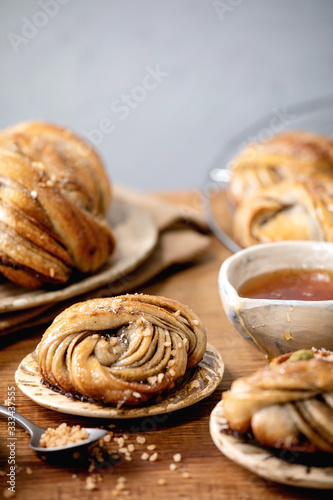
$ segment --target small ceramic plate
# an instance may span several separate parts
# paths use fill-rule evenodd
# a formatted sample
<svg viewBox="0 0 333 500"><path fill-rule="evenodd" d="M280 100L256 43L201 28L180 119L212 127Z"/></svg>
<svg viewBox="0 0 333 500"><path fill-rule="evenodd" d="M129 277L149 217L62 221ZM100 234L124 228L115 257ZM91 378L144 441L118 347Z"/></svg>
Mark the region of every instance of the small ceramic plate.
<svg viewBox="0 0 333 500"><path fill-rule="evenodd" d="M294 462L284 460L278 457L268 450L250 443L243 438L226 433L228 426L223 410L223 404L221 400L216 406L211 414L210 421L210 434L215 444L220 451L231 460L254 473L268 480L283 484L304 488L333 489L333 467L318 467L300 464L296 462L296 456ZM282 450L281 453L287 453Z"/></svg>
<svg viewBox="0 0 333 500"><path fill-rule="evenodd" d="M69 299L108 284L131 272L147 259L156 245L158 237L158 230L150 215L144 210L119 197L115 197L108 215L108 219L116 240L116 249L107 262L99 271L92 275L73 275L69 282L64 285L43 288L36 290L29 290L7 281L0 282L0 315L13 311L19 311L55 303Z"/></svg>
<svg viewBox="0 0 333 500"><path fill-rule="evenodd" d="M127 419L145 417L158 414L168 413L194 404L207 397L216 389L222 378L224 370L224 364L220 354L212 345L208 345L202 361L194 368L188 371L181 382L171 391L165 397L162 401L141 407L134 407L118 408L101 405L97 403L83 402L77 399L71 398L50 389L41 383L41 376L38 370L37 358L35 352L28 355L21 362L15 374L15 381L22 392L36 403L46 408L69 414L93 418Z"/></svg>

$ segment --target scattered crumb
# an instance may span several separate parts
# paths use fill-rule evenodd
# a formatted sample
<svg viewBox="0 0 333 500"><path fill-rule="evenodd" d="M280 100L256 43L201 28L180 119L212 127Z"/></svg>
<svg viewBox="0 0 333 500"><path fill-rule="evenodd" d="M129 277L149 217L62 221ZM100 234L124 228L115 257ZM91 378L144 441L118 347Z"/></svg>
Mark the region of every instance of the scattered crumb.
<svg viewBox="0 0 333 500"><path fill-rule="evenodd" d="M130 490L122 490L114 489L110 492L113 494L111 495L116 497L120 495L127 496L128 496L130 492L128 491Z"/></svg>
<svg viewBox="0 0 333 500"><path fill-rule="evenodd" d="M86 478L85 487L88 490L94 490L98 488L98 482L99 484L102 480L102 478L99 474L96 474L89 476Z"/></svg>
<svg viewBox="0 0 333 500"><path fill-rule="evenodd" d="M183 472L181 473L183 474L181 474L183 478L191 478L191 474L190 476L189 472L185 471Z"/></svg>
<svg viewBox="0 0 333 500"><path fill-rule="evenodd" d="M118 437L120 438L115 438L115 440L118 444L121 449L124 446L125 442L125 441L123 437Z"/></svg>
<svg viewBox="0 0 333 500"><path fill-rule="evenodd" d="M153 462L157 460L158 456L158 453L156 452L154 453L149 457L149 461Z"/></svg>
<svg viewBox="0 0 333 500"><path fill-rule="evenodd" d="M87 472L89 473L85 480L85 489L91 491L98 489L99 484L104 478L98 473L99 463L103 463L107 459L119 460L121 458L128 462L139 458L144 461L154 462L158 460L159 455L156 449L156 444L146 444L146 451L138 450L133 441L140 445L144 445L147 441L145 436L140 435L126 434L115 436L116 432L110 431L93 446L89 450L89 459L90 463ZM76 440L86 439L88 435L87 430L78 426L71 427L64 423L55 429L49 429L43 434L50 433L44 437L45 447L56 446L63 444L63 441L76 442ZM127 480L125 476L120 476L113 484L113 488L110 492L110 497L117 497L122 498L131 494L127 484ZM178 463L182 461L182 457L180 453L173 454L173 463L168 464L170 471L176 471L178 468ZM179 470L180 476L186 479L191 478L190 472ZM164 486L168 483L165 478L159 478L156 483L160 486ZM8 490L4 490L3 495L6 498L12 498L12 493ZM33 473L31 468L27 467L25 472L29 475ZM160 373L155 379L161 382L162 378ZM107 426L110 430L115 428L114 423ZM0 476L6 474L0 468ZM77 478L77 474L72 474L73 479Z"/></svg>
<svg viewBox="0 0 333 500"><path fill-rule="evenodd" d="M95 490L97 487L97 482L94 478L93 476L89 476L86 478L85 487L88 490Z"/></svg>
<svg viewBox="0 0 333 500"><path fill-rule="evenodd" d="M117 482L117 485L115 487L116 490L122 490L126 489L126 487L124 483L125 482Z"/></svg>

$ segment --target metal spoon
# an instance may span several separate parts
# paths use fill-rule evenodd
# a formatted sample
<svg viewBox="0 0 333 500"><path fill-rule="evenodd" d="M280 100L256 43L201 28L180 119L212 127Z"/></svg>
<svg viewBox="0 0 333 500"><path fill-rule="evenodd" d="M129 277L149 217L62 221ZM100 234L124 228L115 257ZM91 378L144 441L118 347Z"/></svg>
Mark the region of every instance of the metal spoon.
<svg viewBox="0 0 333 500"><path fill-rule="evenodd" d="M89 435L88 438L79 442L57 447L44 448L40 446L40 439L45 430L37 426L16 411L9 411L6 406L0 405L0 413L8 417L13 417L24 429L28 431L31 437L30 444L30 448L39 453L41 453L46 456L53 455L60 452L70 452L72 453L83 447L87 446L98 440L107 434L107 431L103 429L93 428L86 428Z"/></svg>

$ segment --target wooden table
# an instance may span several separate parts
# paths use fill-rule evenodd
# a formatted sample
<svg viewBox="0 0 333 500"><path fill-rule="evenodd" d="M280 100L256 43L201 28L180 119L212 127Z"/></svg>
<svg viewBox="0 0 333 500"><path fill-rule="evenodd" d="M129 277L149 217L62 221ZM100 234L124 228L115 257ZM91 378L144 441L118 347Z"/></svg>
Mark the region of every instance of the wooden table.
<svg viewBox="0 0 333 500"><path fill-rule="evenodd" d="M102 464L95 472L101 480L94 491L86 489L87 477L91 476L85 464L66 467L47 463L38 458L28 446L29 440L28 434L17 425L16 430L16 498L27 500L86 500L94 498L101 500L120 498L152 500L160 499L241 500L263 500L313 498L332 498L332 492L300 489L280 485L264 480L235 464L223 456L213 443L209 433L209 417L212 410L220 399L222 391L228 389L232 381L237 377L249 374L265 364L265 358L256 348L242 339L229 323L222 308L217 287L217 274L222 261L231 254L212 236L210 250L196 265L170 270L137 291L174 298L190 306L202 319L208 330L208 341L220 351L225 363L225 373L220 386L210 397L192 406L169 415L129 421L113 421L115 436L129 435L127 443L135 443L136 449L132 454L132 461L121 460L114 464ZM17 341L6 346L0 351L1 403L7 398L8 387L14 386L14 373L21 359L35 348L44 330L39 328ZM64 421L71 425L79 423L84 426L102 425L100 421L94 421L54 412L43 408L32 402L16 388L15 395L16 409L42 427L55 427ZM0 454L2 471L9 472L7 440L8 431L6 418L0 418L1 437ZM194 192L163 194L164 199L197 206L198 195ZM142 460L141 456L148 445L156 445L158 460L153 462ZM174 455L180 453L182 458L175 470L169 470ZM125 491L115 490L119 477L126 477ZM2 495L8 478L2 474L0 494ZM137 444L136 439L137 435L146 437L146 444Z"/></svg>

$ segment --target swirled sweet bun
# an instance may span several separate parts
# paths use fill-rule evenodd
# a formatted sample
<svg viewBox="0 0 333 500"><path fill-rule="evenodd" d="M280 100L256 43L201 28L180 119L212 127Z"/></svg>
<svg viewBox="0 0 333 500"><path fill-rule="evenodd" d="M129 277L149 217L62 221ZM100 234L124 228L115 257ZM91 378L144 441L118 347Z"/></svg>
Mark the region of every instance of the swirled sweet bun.
<svg viewBox="0 0 333 500"><path fill-rule="evenodd" d="M314 347L312 350L303 350L281 356L272 361L268 366L258 371L249 377L239 379L233 382L230 390L223 393L223 409L230 429L241 434L251 431L258 442L266 446L303 452L315 452L319 451L333 453L333 352L322 349L317 351Z"/></svg>
<svg viewBox="0 0 333 500"><path fill-rule="evenodd" d="M231 167L231 178L227 192L228 198L233 209L233 231L235 240L243 247L266 242L286 240L308 240L333 241L333 141L327 137L303 131L292 131L277 135L262 143L249 144L233 161Z"/></svg>
<svg viewBox="0 0 333 500"><path fill-rule="evenodd" d="M327 174L333 179L333 141L328 137L304 131L290 131L274 135L266 141L249 143L244 148L231 162L231 178L228 188L228 196L231 203L235 206L254 195L258 190L277 183L288 180L296 180L303 181L321 173Z"/></svg>
<svg viewBox="0 0 333 500"><path fill-rule="evenodd" d="M297 240L333 241L333 184L331 179L326 176L321 176L304 182L294 181L285 181L267 187L259 191L252 197L239 204L234 214L234 237L241 247L246 247L261 243L266 243L274 241Z"/></svg>
<svg viewBox="0 0 333 500"><path fill-rule="evenodd" d="M32 122L17 125L0 133L0 272L10 280L26 287L35 288L47 283L66 283L74 268L84 273L94 272L105 263L115 246L115 240L105 218L111 198L110 184L99 157L93 149L69 130L53 125L40 122Z"/></svg>
<svg viewBox="0 0 333 500"><path fill-rule="evenodd" d="M137 405L143 403L152 397L172 388L188 369L199 363L205 353L206 345L206 331L201 321L188 306L167 298L140 294L129 294L112 298L94 299L73 305L56 317L52 324L45 332L37 348L39 369L44 381L61 391L117 405Z"/></svg>

